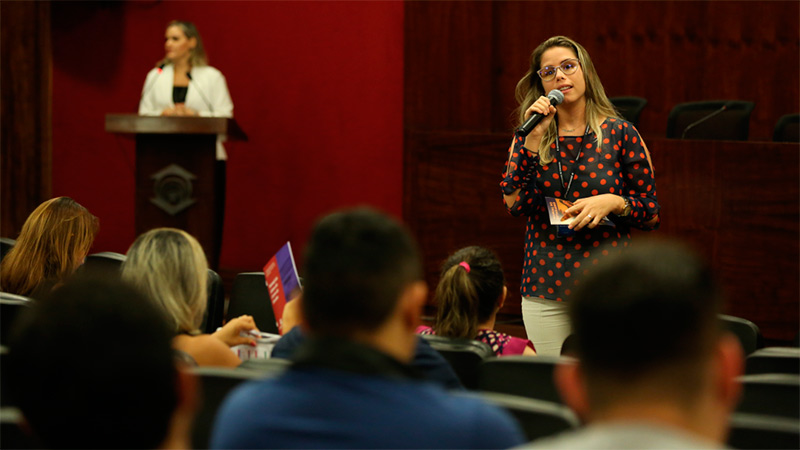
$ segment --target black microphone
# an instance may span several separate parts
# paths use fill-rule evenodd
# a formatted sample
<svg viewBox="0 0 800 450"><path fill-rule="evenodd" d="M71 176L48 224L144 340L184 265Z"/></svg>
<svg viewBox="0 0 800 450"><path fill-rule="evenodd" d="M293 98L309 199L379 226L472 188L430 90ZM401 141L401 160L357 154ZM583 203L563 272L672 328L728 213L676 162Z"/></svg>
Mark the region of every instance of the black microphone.
<svg viewBox="0 0 800 450"><path fill-rule="evenodd" d="M213 106L201 89L199 87L197 83L193 83L199 93L208 107L212 115L214 114L214 110ZM191 84L193 81L192 77L190 72L187 72L186 74L190 81Z"/></svg>
<svg viewBox="0 0 800 450"><path fill-rule="evenodd" d="M685 128L681 136L681 139L685 139L686 134L689 130L711 118L721 113L726 110L731 106L732 102L726 102L723 106L713 112L690 124Z"/></svg>
<svg viewBox="0 0 800 450"><path fill-rule="evenodd" d="M157 74L153 79L149 85L145 86L142 93L140 97L140 105L143 98L144 99L147 94L152 90L155 85L158 78L161 75L166 64L165 63L158 66L158 70Z"/></svg>
<svg viewBox="0 0 800 450"><path fill-rule="evenodd" d="M517 130L516 134L523 137L527 136L545 116L539 113L535 113L528 118ZM549 99L552 106L556 106L563 102L564 96L562 92L557 89L553 89L548 93L547 98Z"/></svg>

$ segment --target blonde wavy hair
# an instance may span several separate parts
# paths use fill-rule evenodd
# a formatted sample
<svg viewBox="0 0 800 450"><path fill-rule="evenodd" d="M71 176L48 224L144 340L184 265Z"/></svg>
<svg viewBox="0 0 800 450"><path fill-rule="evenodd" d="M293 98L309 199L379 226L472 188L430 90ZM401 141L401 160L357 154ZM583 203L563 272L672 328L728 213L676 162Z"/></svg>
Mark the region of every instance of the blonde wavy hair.
<svg viewBox="0 0 800 450"><path fill-rule="evenodd" d="M98 219L85 208L69 197L57 197L44 202L35 209L26 220L15 244L0 264L0 287L3 291L20 295L29 296L45 281L60 282L70 275L80 266L90 250L99 227Z"/></svg>
<svg viewBox="0 0 800 450"><path fill-rule="evenodd" d="M173 26L176 26L181 29L188 40L194 38L196 41L196 45L190 52L189 62L192 67L204 66L208 65L208 59L204 47L202 39L197 29L193 23L187 21L173 20L167 25L166 30ZM156 63L156 67L168 64L172 62L169 58L164 58Z"/></svg>
<svg viewBox="0 0 800 450"><path fill-rule="evenodd" d="M517 117L518 125L524 123L526 110L541 96L546 95L541 80L537 72L540 68L541 60L543 53L552 47L563 47L573 51L580 63L586 86L585 98L586 102L586 119L587 123L596 136L599 143L603 140L601 127L604 117L620 117L607 97L599 77L588 53L579 43L565 36L554 36L541 43L531 54L529 69L516 85L515 96L519 106L514 111L513 115ZM553 121L545 132L539 145L539 156L542 164L549 164L555 158L550 149L558 134L556 121Z"/></svg>
<svg viewBox="0 0 800 450"><path fill-rule="evenodd" d="M122 266L122 278L138 287L163 309L175 332L198 333L207 305L207 287L208 267L205 255L202 248L196 239L184 231L171 228L157 228L144 233L137 238L128 251L126 260Z"/></svg>

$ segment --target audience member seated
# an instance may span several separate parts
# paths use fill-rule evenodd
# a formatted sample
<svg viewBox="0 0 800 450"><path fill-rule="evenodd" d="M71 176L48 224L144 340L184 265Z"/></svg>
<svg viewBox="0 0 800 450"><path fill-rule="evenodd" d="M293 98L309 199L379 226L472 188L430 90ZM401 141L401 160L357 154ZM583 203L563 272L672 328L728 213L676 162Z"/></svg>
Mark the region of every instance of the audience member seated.
<svg viewBox="0 0 800 450"><path fill-rule="evenodd" d="M44 296L55 286L62 282L80 266L88 254L98 230L98 220L85 208L69 197L58 197L47 201L38 206L25 221L16 243L0 263L0 288L5 292L36 298Z"/></svg>
<svg viewBox="0 0 800 450"><path fill-rule="evenodd" d="M295 356L293 365L279 378L250 382L238 388L228 397L218 413L212 436L212 448L506 448L521 443L523 436L518 426L508 414L477 399L452 396L436 384L425 381L408 363L412 360L418 337L414 334L427 295L418 252L406 229L386 216L366 208L331 214L316 225L308 243L304 267L301 321L309 337Z"/></svg>
<svg viewBox="0 0 800 450"><path fill-rule="evenodd" d="M57 449L64 448L189 448L189 432L194 411L196 382L190 374L177 370L170 343L172 335L160 312L137 290L118 281L89 280L76 277L55 289L23 315L13 330L8 361L4 360L5 385L12 388L10 393L25 417L25 427L47 448Z"/></svg>
<svg viewBox="0 0 800 450"><path fill-rule="evenodd" d="M433 298L438 306L437 317L434 327L421 326L416 331L421 334L434 334L449 337L479 340L489 345L497 356L506 355L535 355L533 344L528 340L511 336L494 330L497 312L503 307L507 294L503 269L496 255L485 247L471 246L459 250L449 257L442 266L441 277Z"/></svg>
<svg viewBox="0 0 800 450"><path fill-rule="evenodd" d="M535 442L532 447L553 449L564 448L723 448L726 437L729 414L736 405L741 388L736 379L743 369L743 354L736 337L720 329L718 315L722 301L720 290L708 265L683 247L673 242L660 243L641 243L600 263L592 273L583 279L571 300L569 312L575 337L575 350L580 362L560 365L556 368L555 379L564 400L588 425L582 429Z"/></svg>
<svg viewBox="0 0 800 450"><path fill-rule="evenodd" d="M147 232L139 236L128 251L126 260L122 265L122 278L138 287L160 306L174 332L173 347L192 356L199 366L217 366L236 367L242 362L229 347L244 344L256 345L253 337L242 337L239 333L253 330L258 331L251 316L244 315L230 321L213 334L201 334L200 328L207 305L207 261L201 246L195 238L182 230L167 228L159 228Z"/></svg>
<svg viewBox="0 0 800 450"><path fill-rule="evenodd" d="M451 365L439 352L434 349L423 339L417 339L414 355L410 364L422 373L427 380L435 382L450 390L463 390L464 387ZM271 357L276 358L291 359L306 340L306 336L299 325L300 315L299 311L302 303L302 298L296 298L286 304L283 317L284 334L273 347Z"/></svg>

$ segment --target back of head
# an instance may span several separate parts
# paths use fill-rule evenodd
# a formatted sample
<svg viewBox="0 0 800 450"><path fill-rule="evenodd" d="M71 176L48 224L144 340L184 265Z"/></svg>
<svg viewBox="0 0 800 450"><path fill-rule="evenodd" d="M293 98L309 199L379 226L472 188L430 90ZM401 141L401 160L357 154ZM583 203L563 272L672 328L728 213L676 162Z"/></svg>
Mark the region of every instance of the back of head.
<svg viewBox="0 0 800 450"><path fill-rule="evenodd" d="M375 331L391 316L401 294L408 284L421 279L421 264L416 246L408 232L397 222L384 214L365 208L360 208L331 214L319 221L313 230L306 251L304 269L303 308L308 325L313 334L345 337L356 331Z"/></svg>
<svg viewBox="0 0 800 450"><path fill-rule="evenodd" d="M14 246L4 258L0 266L0 286L4 291L21 295L31 296L45 282L57 283L63 280L77 269L90 250L98 229L98 220L82 206L69 197L58 197L47 201L38 206L26 220Z"/></svg>
<svg viewBox="0 0 800 450"><path fill-rule="evenodd" d="M487 321L495 312L499 300L502 295L505 281L502 267L494 252L482 247L470 246L459 250L450 256L443 264L439 283L434 295L438 308L435 329L438 335L461 338L473 339L477 334L477 327L479 323Z"/></svg>
<svg viewBox="0 0 800 450"><path fill-rule="evenodd" d="M122 266L122 278L140 289L160 306L175 332L196 332L200 326L207 304L207 288L208 266L202 248L196 239L184 231L170 228L161 228L151 230L139 236L128 251L126 260Z"/></svg>
<svg viewBox="0 0 800 450"><path fill-rule="evenodd" d="M575 349L585 371L591 397L598 406L608 402L621 392L614 391L644 380L659 379L664 394L690 399L701 384L698 380L719 338L720 330L717 317L721 304L721 294L709 265L684 246L672 242L642 242L601 262L580 284L568 306L575 336Z"/></svg>
<svg viewBox="0 0 800 450"><path fill-rule="evenodd" d="M177 403L176 375L171 346L172 335L158 310L137 290L118 281L76 279L56 289L21 316L12 333L8 365L4 368L7 386L12 387L15 399L35 434L49 448L157 448L165 438L170 420Z"/></svg>

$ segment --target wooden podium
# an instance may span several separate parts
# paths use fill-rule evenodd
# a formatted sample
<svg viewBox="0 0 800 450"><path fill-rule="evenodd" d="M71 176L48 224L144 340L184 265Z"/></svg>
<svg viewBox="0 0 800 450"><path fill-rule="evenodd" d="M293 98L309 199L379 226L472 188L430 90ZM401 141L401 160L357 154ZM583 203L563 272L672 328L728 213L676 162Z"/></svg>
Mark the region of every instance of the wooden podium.
<svg viewBox="0 0 800 450"><path fill-rule="evenodd" d="M224 172L218 170L216 155L217 135L227 135L229 140L248 140L233 119L197 117L157 117L132 114L107 114L105 122L105 130L111 133L134 134L136 139L135 229L137 235L157 227L170 227L182 229L195 236L204 249L211 267L217 269L221 245L224 208L225 182Z"/></svg>

